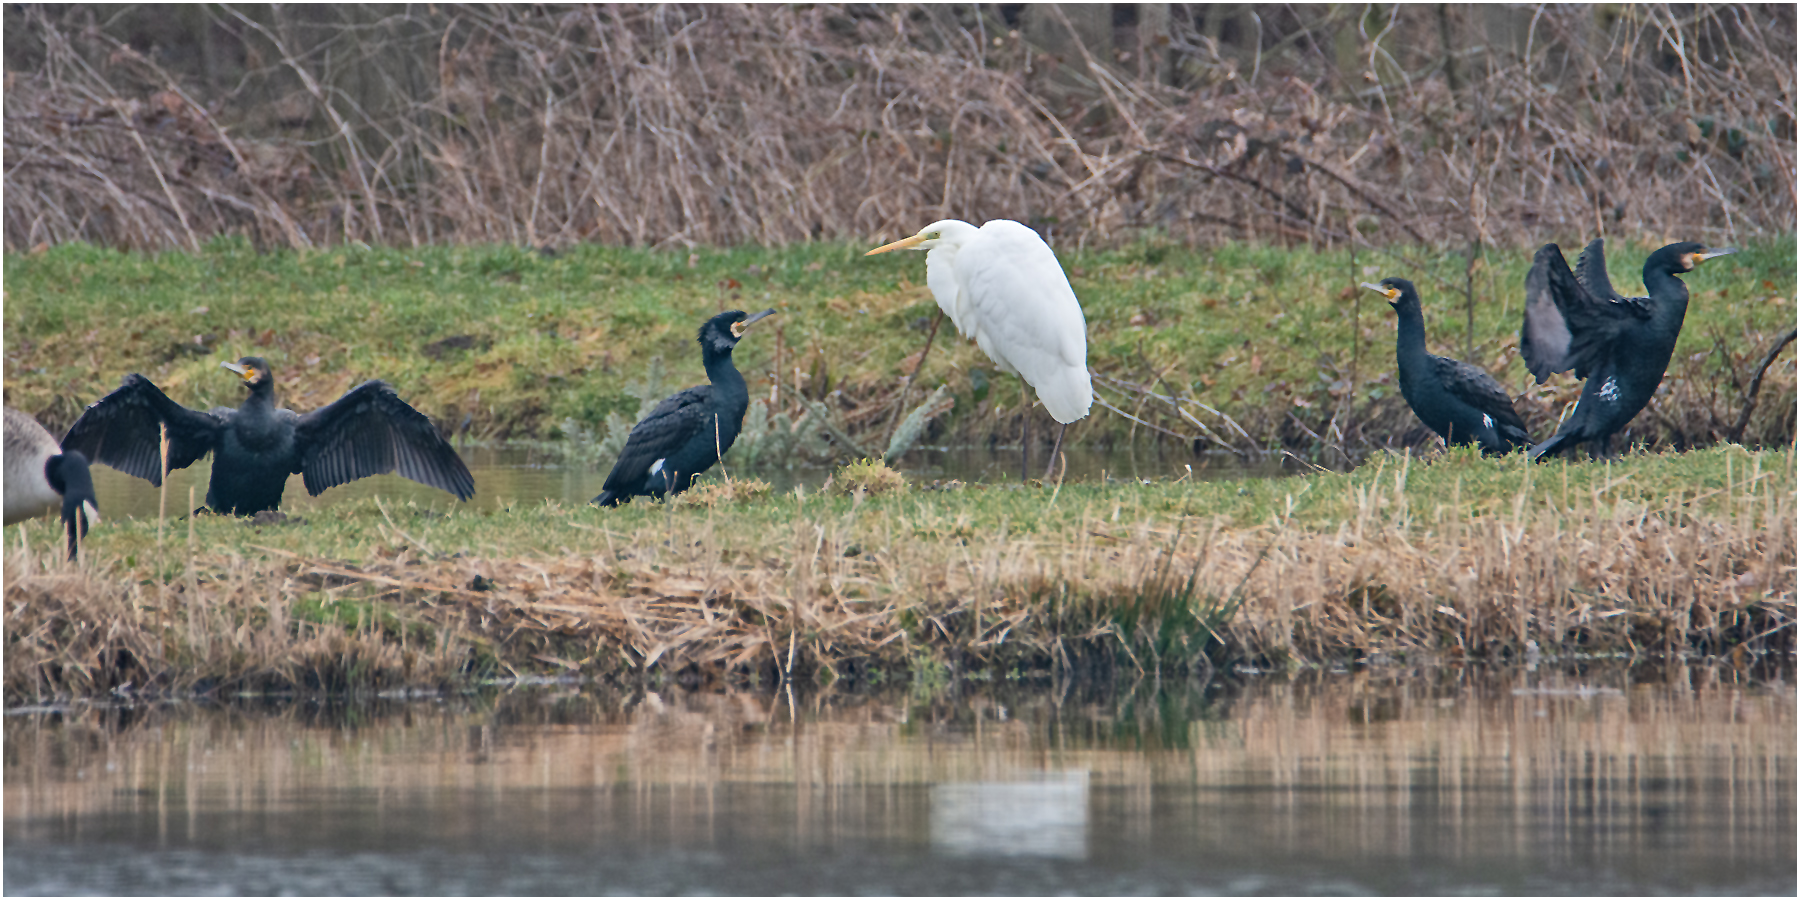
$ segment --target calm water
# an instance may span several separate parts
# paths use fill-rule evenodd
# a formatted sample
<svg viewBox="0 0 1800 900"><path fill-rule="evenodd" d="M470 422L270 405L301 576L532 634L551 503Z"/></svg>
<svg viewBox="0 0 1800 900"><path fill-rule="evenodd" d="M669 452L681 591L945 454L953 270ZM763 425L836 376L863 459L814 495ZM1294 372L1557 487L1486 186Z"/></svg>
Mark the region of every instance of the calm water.
<svg viewBox="0 0 1800 900"><path fill-rule="evenodd" d="M1539 669L1535 672L1387 671L1296 679L1253 677L1229 684L1125 687L1107 693L972 687L934 698L681 692L618 694L570 685L464 698L365 704L13 711L5 720L5 891L9 893L612 894L1680 893L1795 893L1795 704L1791 665L1761 682L1731 668Z"/></svg>
<svg viewBox="0 0 1800 900"><path fill-rule="evenodd" d="M608 471L588 465L564 465L559 457L523 449L470 447L459 450L475 478L478 492L468 505L480 509L538 503L549 497L566 503L585 503L600 492ZM1082 450L1068 451L1066 479L1071 482L1121 478L1162 479L1188 477L1207 479L1262 477L1284 474L1279 462L1246 466L1229 457L1201 462L1184 453L1159 454L1128 448L1111 452ZM1016 482L1020 471L1017 448L988 452L984 450L915 450L906 456L901 467L915 481L947 480ZM329 490L315 498L307 494L300 476L291 476L281 504L284 511L301 515L355 497L374 496L447 508L459 505L452 495L391 475L368 478ZM156 517L160 492L148 483L103 465L94 467L94 481L103 516ZM203 504L211 467L211 458L170 474L167 502L171 516L189 510L190 487L195 506ZM733 477L755 477L769 482L780 492L802 483L810 489L822 484L832 469L821 467L743 471L726 464ZM1034 460L1034 476L1042 473L1043 451ZM718 477L716 467L707 477Z"/></svg>

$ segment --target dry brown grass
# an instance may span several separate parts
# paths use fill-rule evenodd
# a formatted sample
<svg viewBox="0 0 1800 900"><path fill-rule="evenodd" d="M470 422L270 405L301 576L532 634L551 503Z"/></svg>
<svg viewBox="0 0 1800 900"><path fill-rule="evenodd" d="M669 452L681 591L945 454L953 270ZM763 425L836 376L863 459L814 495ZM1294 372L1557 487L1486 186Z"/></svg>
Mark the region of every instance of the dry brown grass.
<svg viewBox="0 0 1800 900"><path fill-rule="evenodd" d="M1256 38L1223 38L1215 23L1179 9L1170 24L1163 79L1128 52L1101 59L1074 42L1050 56L981 8L820 6L413 7L388 16L348 7L269 13L222 7L200 28L239 56L208 69L166 60L91 7L20 7L7 13L20 50L10 55L5 96L5 240L12 249L79 239L128 248L189 247L216 234L248 234L264 245L447 243L721 245L904 234L937 217L1022 218L1075 242L1109 246L1148 233L1187 243L1253 238L1331 246L1351 242L1519 246L1607 233L1725 240L1794 230L1793 6L1548 7L1506 11L1504 26L1471 7L1268 7L1254 13Z"/></svg>
<svg viewBox="0 0 1800 900"><path fill-rule="evenodd" d="M773 487L767 482L757 479L746 479L738 478L700 484L674 498L676 505L692 505L709 508L721 505L741 504L766 499Z"/></svg>
<svg viewBox="0 0 1800 900"><path fill-rule="evenodd" d="M1497 476L1476 457L1428 466L1393 457L1352 476L1327 475L1251 486L1272 505L1222 512L1232 484L900 493L880 498L772 498L751 506L655 509L626 518L555 506L487 518L475 526L442 517L357 524L360 563L307 548L305 530L230 537L170 549L166 561L127 559L96 539L72 569L30 546L6 554L6 689L9 700L102 693L128 681L147 691L211 685L345 689L545 673L631 679L863 680L950 664L963 671L1185 672L1228 660L1279 666L1359 660L1521 659L1533 653L1705 653L1792 650L1795 618L1794 495L1790 455L1763 457L1725 448L1708 452L1726 468L1723 489L1642 494L1633 481L1682 476L1678 460L1582 468L1572 489L1567 468L1525 466ZM1476 491L1477 476L1503 481Z"/></svg>
<svg viewBox="0 0 1800 900"><path fill-rule="evenodd" d="M293 580L280 568L189 552L166 580L142 581L109 577L90 562L63 563L31 547L10 548L5 557L6 651L6 697L90 696L120 693L228 689L371 690L403 684L441 684L463 674L459 663L485 642L461 637L453 630L407 630L391 613L381 620L345 622L315 615L316 621L296 621L290 614L304 607L308 584L327 580L313 573Z"/></svg>

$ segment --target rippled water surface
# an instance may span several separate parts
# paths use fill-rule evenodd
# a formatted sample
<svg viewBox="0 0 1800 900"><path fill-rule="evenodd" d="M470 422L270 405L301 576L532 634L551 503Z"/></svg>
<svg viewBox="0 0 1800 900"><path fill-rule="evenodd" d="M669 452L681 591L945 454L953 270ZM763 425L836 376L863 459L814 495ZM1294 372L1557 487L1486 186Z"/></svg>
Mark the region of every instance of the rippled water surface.
<svg viewBox="0 0 1800 900"><path fill-rule="evenodd" d="M989 684L886 696L541 687L467 697L330 705L303 702L11 711L5 722L5 891L9 893L594 894L621 893L827 894L1464 893L1795 893L1795 705L1791 669L1756 681L1737 669L1680 666L1603 670L1569 666L1532 672L1386 671L1295 679L1256 676L1208 685L1020 688Z"/></svg>

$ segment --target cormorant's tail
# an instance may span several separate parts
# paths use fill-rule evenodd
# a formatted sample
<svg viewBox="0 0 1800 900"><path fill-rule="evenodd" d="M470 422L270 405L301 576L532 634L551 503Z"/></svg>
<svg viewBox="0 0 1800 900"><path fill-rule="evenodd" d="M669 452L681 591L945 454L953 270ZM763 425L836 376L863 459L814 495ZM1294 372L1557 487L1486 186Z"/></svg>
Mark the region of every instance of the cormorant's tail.
<svg viewBox="0 0 1800 900"><path fill-rule="evenodd" d="M1553 456L1570 449L1580 442L1580 438L1566 430L1559 432L1549 439L1531 448L1529 454L1530 460L1537 461L1546 456Z"/></svg>
<svg viewBox="0 0 1800 900"><path fill-rule="evenodd" d="M590 501L592 504L604 507L612 507L616 506L625 498L619 493L609 489L602 492Z"/></svg>
<svg viewBox="0 0 1800 900"><path fill-rule="evenodd" d="M1507 454L1523 449L1528 451L1531 447L1531 442L1528 434L1521 429L1508 425L1501 425L1496 431L1503 444L1504 449L1500 453Z"/></svg>

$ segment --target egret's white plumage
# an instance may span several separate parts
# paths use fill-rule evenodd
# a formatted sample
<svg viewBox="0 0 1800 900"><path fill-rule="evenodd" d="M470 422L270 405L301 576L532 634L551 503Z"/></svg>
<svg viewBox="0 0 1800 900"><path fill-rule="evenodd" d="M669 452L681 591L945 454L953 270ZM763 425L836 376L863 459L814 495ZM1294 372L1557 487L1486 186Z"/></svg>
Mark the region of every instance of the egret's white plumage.
<svg viewBox="0 0 1800 900"><path fill-rule="evenodd" d="M979 228L959 220L942 220L929 225L911 237L869 251L866 256L898 249L922 249L927 251L927 283L938 304L963 335L970 338L1003 370L1023 377L1055 420L1066 425L1087 416L1094 396L1086 363L1085 319L1080 304L1052 250L1032 229L1016 221L991 220Z"/></svg>

